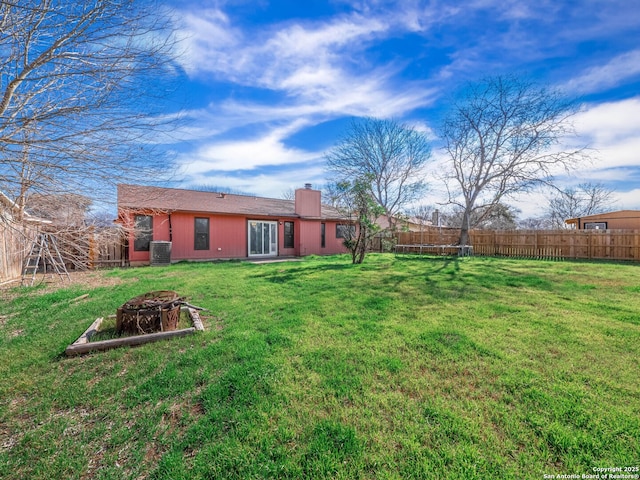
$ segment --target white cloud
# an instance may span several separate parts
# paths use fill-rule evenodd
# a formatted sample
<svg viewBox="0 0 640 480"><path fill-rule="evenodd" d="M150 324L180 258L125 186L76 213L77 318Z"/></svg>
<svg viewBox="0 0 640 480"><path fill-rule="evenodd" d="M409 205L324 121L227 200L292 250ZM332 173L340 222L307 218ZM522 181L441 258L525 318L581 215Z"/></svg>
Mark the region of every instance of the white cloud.
<svg viewBox="0 0 640 480"><path fill-rule="evenodd" d="M211 9L204 11L184 12L183 33L189 54L180 59L189 75L204 80L211 76L221 81L274 91L283 94L284 100L270 103L232 98L187 113L192 125L181 132L185 139L204 140L208 137L207 145L180 161L191 171L254 169L265 165L280 165L303 160L319 154L284 147L287 136L302 128L340 117L359 116L402 117L406 112L432 103L437 92L422 82L411 82L398 89L394 79L403 66L390 65L374 66L366 64L361 53L374 39L387 36L393 21L389 16L367 15L356 13L334 17L323 21L274 24L251 30L239 28L221 10ZM221 140L227 130L255 126L260 130L253 138L240 141ZM287 130L278 127L285 124L294 127Z"/></svg>
<svg viewBox="0 0 640 480"><path fill-rule="evenodd" d="M425 134L429 141L433 142L437 138L437 134L435 130L427 122L423 121L411 121L406 123L407 125L417 131Z"/></svg>
<svg viewBox="0 0 640 480"><path fill-rule="evenodd" d="M638 135L640 131L640 96L616 102L610 102L588 106L575 117L575 127L581 139L590 147L597 151L597 156L591 169L600 169L639 165L640 139Z"/></svg>
<svg viewBox="0 0 640 480"><path fill-rule="evenodd" d="M621 182L628 182L636 180L640 182L640 173L639 171L629 167L619 167L615 168L596 169L582 170L579 173L579 177L576 176L569 179L567 183L568 186L576 186L582 183L598 183L613 184Z"/></svg>
<svg viewBox="0 0 640 480"><path fill-rule="evenodd" d="M554 12L554 4L546 1L530 2L523 2L520 0L470 0L462 11L466 12L480 10L490 11L501 18L516 20L525 20L537 19L551 16Z"/></svg>
<svg viewBox="0 0 640 480"><path fill-rule="evenodd" d="M241 84L276 89L287 89L283 84L303 70L320 73L344 69L344 53L357 51L378 34L384 33L390 26L381 21L356 15L339 17L326 22L309 23L277 24L247 31L234 27L221 11L185 12L183 23L183 33L189 54L179 59L188 73L194 76L213 75ZM317 81L326 80L320 74Z"/></svg>
<svg viewBox="0 0 640 480"><path fill-rule="evenodd" d="M192 177L204 174L210 171L227 171L250 170L263 166L276 166L307 161L317 156L317 154L285 146L283 139L300 128L303 122L294 122L283 127L273 129L262 136L254 139L227 141L210 142L196 151L183 156L177 161L186 176Z"/></svg>
<svg viewBox="0 0 640 480"><path fill-rule="evenodd" d="M192 176L184 187L191 187L210 184L226 187L231 190L249 192L262 196L272 198L281 198L283 193L292 189L300 188L306 183L312 183L314 188L320 188L324 182L324 169L320 163L311 162L304 164L299 164L294 168L287 169L286 173L272 171L246 177L239 176L233 173L217 172L214 177L203 174Z"/></svg>
<svg viewBox="0 0 640 480"><path fill-rule="evenodd" d="M319 123L333 118L355 116L400 117L407 112L432 103L436 99L437 91L420 83L408 84L404 89L395 89L385 84L392 72L379 69L369 77L355 83L350 78L332 78L333 83L318 88L316 94L303 99L299 97L274 104L269 104L247 101L227 100L219 104L212 104L207 108L189 112L189 116L199 125L210 125L219 133L226 129L255 124L271 124L275 122L302 122L305 126Z"/></svg>
<svg viewBox="0 0 640 480"><path fill-rule="evenodd" d="M227 17L220 9L200 9L193 12L181 12L181 22L182 27L178 34L181 39L184 52L177 60L190 75L195 75L202 69L213 71L223 71L232 68L232 57L224 52L232 52L242 44L242 32L231 26Z"/></svg>
<svg viewBox="0 0 640 480"><path fill-rule="evenodd" d="M589 135L600 143L610 142L622 138L626 138L637 135L640 130L640 97L636 97L614 102L609 102L592 105L588 105L575 117L575 126L579 131Z"/></svg>
<svg viewBox="0 0 640 480"><path fill-rule="evenodd" d="M520 218L535 218L544 216L548 203L548 194L540 191L536 191L525 194L527 195L521 195L509 201L509 204L520 210Z"/></svg>
<svg viewBox="0 0 640 480"><path fill-rule="evenodd" d="M214 126L217 118L224 118L224 125L229 128L253 125L259 126L265 133L240 140L227 140L216 137L206 138L206 127L184 131L183 135L191 134L193 139L204 139L204 145L193 152L181 155L178 159L180 169L190 183L203 183L202 178L212 171L216 172L215 184L229 185L235 188L267 194L296 178L295 172L288 170L273 174L266 178L261 176L259 181L251 181L261 188L241 185L227 177L219 177L219 172L249 171L267 167L299 164L313 161L321 171L309 178L309 173L300 176L302 183L309 181L319 183L324 176L324 152L293 148L286 145L286 139L305 128L339 116L369 116L392 117L425 103L425 91L409 89L401 92L387 92L377 88L376 78L355 87L344 95L318 99L314 102L275 106L229 101L211 109L191 112L191 116L200 119L197 124L207 125L208 121ZM422 125L426 131L427 125Z"/></svg>
<svg viewBox="0 0 640 480"><path fill-rule="evenodd" d="M190 76L207 79L212 76L218 80L281 92L297 103L318 102L319 98L329 105L334 102L339 109L341 104L353 105L357 103L369 105L395 90L393 78L402 68L391 65L373 66L367 62L363 53L374 41L406 29L403 18L408 13L404 9L395 9L398 11L367 15L356 13L340 15L327 20L290 22L263 26L249 30L235 26L223 12L216 10L185 12L182 32L189 54L178 59ZM417 83L408 87L412 101L424 86ZM395 101L396 108L411 108L403 102ZM344 101L347 96L353 97L351 101Z"/></svg>
<svg viewBox="0 0 640 480"><path fill-rule="evenodd" d="M596 92L623 84L627 80L640 75L640 49L621 54L615 57L605 64L590 68L568 82L564 85L564 89L571 92L586 93Z"/></svg>
<svg viewBox="0 0 640 480"><path fill-rule="evenodd" d="M348 46L353 46L354 41L362 42L370 39L377 34L387 31L390 27L387 23L375 18L370 18L357 15L349 15L330 22L320 23L318 27L298 24L280 30L259 50L272 52L274 56L281 56L285 58L302 59L322 59L336 50Z"/></svg>
<svg viewBox="0 0 640 480"><path fill-rule="evenodd" d="M617 206L621 209L625 209L640 210L640 188L639 188L624 192L617 192L616 196L618 200Z"/></svg>

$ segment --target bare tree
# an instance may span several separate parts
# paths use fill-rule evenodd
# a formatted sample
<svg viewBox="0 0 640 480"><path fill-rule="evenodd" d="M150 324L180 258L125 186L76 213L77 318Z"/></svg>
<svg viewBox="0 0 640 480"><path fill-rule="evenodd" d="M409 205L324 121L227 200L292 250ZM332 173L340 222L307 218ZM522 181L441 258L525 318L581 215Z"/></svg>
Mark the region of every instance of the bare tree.
<svg viewBox="0 0 640 480"><path fill-rule="evenodd" d="M96 211L88 212L85 218L86 224L90 226L103 228L104 227L114 227L117 218L112 212L101 210Z"/></svg>
<svg viewBox="0 0 640 480"><path fill-rule="evenodd" d="M49 195L82 194L96 198L106 191L111 198L114 183L134 175L141 180L155 178L166 170L167 161L152 149L170 116L160 116L169 84L167 79L174 77L170 66L175 47L169 18L159 6L130 0L87 0L76 2L53 0L0 0L0 188L13 198L23 213L31 194Z"/></svg>
<svg viewBox="0 0 640 480"><path fill-rule="evenodd" d="M520 211L512 206L501 203L496 204L474 209L470 215L469 224L474 228L488 230L509 230L517 228L517 217ZM449 214L448 219L449 226L453 227L460 228L465 220L465 214L464 209L460 209Z"/></svg>
<svg viewBox="0 0 640 480"><path fill-rule="evenodd" d="M541 216L539 217L528 217L523 219L519 221L518 227L522 229L535 230L540 230L549 229L553 228L551 224L550 219L546 216Z"/></svg>
<svg viewBox="0 0 640 480"><path fill-rule="evenodd" d="M537 184L549 182L558 169L570 169L584 157L582 149L565 151L557 148L561 139L573 131L569 121L576 109L558 92L538 87L527 81L509 76L488 78L476 84L469 85L460 100L455 101L441 128L444 147L451 160L451 169L446 179L450 202L460 207L463 213L459 243L468 244L468 232L472 225L474 212L495 206L511 195L528 190Z"/></svg>
<svg viewBox="0 0 640 480"><path fill-rule="evenodd" d="M615 204L614 192L601 183L583 183L574 188L568 188L564 190L556 190L550 199L547 214L553 228L566 228L565 220L604 212L613 208Z"/></svg>
<svg viewBox="0 0 640 480"><path fill-rule="evenodd" d="M293 188L289 188L281 193L281 197L279 198L286 200L295 200L295 189Z"/></svg>
<svg viewBox="0 0 640 480"><path fill-rule="evenodd" d="M424 233L429 227L433 226L437 227L440 221L440 211L436 208L430 205L422 204L414 206L408 210L409 220L413 223L418 225L420 236L420 245L424 244Z"/></svg>
<svg viewBox="0 0 640 480"><path fill-rule="evenodd" d="M322 203L333 207L338 208L344 205L344 197L345 195L344 182L336 181L325 183L320 189L322 193Z"/></svg>
<svg viewBox="0 0 640 480"><path fill-rule="evenodd" d="M29 196L29 212L37 217L51 221L54 225L72 227L81 227L86 225L88 211L92 204L91 199L86 196L72 193L55 195L35 193Z"/></svg>
<svg viewBox="0 0 640 480"><path fill-rule="evenodd" d="M210 184L201 184L193 187L193 189L198 191L218 193L223 194L227 194L247 196L257 196L255 193L249 192L234 188L226 187L218 185Z"/></svg>
<svg viewBox="0 0 640 480"><path fill-rule="evenodd" d="M439 215L439 210L432 205L420 204L415 206L408 210L408 213L411 219L416 223L422 226L433 225L433 220L438 213ZM437 214L434 212L438 212Z"/></svg>
<svg viewBox="0 0 640 480"><path fill-rule="evenodd" d="M337 181L360 182L366 177L369 192L378 204L382 206L392 230L395 224L394 216L405 206L421 197L426 187L423 170L431 155L431 150L425 134L403 124L390 120L366 118L359 121L353 120L347 132L327 155L327 169Z"/></svg>

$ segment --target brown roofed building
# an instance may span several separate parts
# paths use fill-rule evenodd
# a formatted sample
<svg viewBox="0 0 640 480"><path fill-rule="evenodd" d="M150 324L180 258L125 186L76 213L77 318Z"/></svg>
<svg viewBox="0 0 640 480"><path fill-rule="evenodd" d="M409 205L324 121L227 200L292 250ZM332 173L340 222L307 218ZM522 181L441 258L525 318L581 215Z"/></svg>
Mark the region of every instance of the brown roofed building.
<svg viewBox="0 0 640 480"><path fill-rule="evenodd" d="M208 260L228 258L295 256L332 254L345 252L338 226L349 222L334 208L321 204L321 193L308 185L295 191L295 200L276 199L252 196L122 184L118 187L118 209L119 221L130 228L128 247L129 261L133 264L149 263L151 242L171 242L171 261L188 260Z"/></svg>
<svg viewBox="0 0 640 480"><path fill-rule="evenodd" d="M625 229L640 230L640 210L620 210L616 211L579 217L565 220L566 224L571 225L578 230L591 229L598 229L602 230L611 229Z"/></svg>

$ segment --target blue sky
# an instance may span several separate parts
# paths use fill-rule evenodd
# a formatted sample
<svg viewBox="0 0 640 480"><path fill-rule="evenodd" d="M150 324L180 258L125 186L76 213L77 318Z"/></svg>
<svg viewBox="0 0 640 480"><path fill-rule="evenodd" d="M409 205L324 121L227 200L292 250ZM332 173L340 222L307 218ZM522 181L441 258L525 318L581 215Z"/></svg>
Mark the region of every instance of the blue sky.
<svg viewBox="0 0 640 480"><path fill-rule="evenodd" d="M445 200L437 175L446 159L438 148L437 127L451 97L462 84L489 75L515 73L565 91L582 103L574 122L580 138L569 141L594 148L594 161L560 181L567 186L587 181L604 182L617 192L618 208L640 208L640 9L635 1L530 1L514 0L428 1L341 0L331 1L191 0L169 4L176 10L181 40L179 96L185 101L187 123L175 134L176 144L166 146L177 152L180 176L185 187L206 183L273 197L309 182L319 186L326 181L323 158L353 117L369 116L394 118L427 132L433 142L434 158L426 176L433 186L425 204ZM545 200L539 194L520 199L516 204L526 216L535 214Z"/></svg>

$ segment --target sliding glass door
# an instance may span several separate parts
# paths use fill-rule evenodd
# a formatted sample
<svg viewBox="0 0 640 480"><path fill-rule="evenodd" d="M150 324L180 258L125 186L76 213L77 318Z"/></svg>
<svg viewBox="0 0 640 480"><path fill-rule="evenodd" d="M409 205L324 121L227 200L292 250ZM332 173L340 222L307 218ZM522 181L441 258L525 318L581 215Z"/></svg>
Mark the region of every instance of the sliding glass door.
<svg viewBox="0 0 640 480"><path fill-rule="evenodd" d="M277 222L257 221L248 221L248 234L249 256L277 256Z"/></svg>

